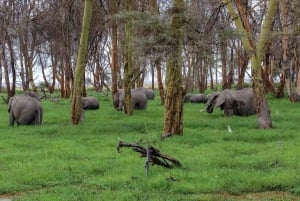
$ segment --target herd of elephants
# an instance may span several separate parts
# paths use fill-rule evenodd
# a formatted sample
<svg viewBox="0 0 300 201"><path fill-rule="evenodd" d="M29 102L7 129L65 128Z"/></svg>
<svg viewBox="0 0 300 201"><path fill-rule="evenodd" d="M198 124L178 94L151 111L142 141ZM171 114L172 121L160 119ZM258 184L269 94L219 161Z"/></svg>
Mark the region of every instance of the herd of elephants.
<svg viewBox="0 0 300 201"><path fill-rule="evenodd" d="M252 87L239 90L234 90L228 89L221 91L217 91L207 95L203 94L188 94L184 96L184 102L199 103L205 103L206 107L205 109L208 113L212 113L214 109L218 107L223 110L225 116L230 116L234 115L245 116L251 115L256 113L255 106L254 93ZM37 93L30 91L25 91L23 95L11 97L8 104L9 120L10 127L16 123L18 125L41 125L43 118L43 109L41 103L41 98ZM147 108L147 100L154 100L154 90L147 88L137 88L131 90L131 101L133 108L143 110ZM99 109L99 101L95 96L82 97L82 108L85 110L94 110ZM113 104L116 110L120 111L124 108L125 100L125 94L123 89L119 89L113 98Z"/></svg>

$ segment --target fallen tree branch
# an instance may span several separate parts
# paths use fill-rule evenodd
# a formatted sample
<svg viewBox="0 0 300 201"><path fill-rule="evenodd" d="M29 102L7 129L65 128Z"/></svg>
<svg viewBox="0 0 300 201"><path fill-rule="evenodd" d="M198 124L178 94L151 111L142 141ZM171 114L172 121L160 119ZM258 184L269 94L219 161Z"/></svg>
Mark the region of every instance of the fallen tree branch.
<svg viewBox="0 0 300 201"><path fill-rule="evenodd" d="M146 148L143 147L137 144L125 143L121 141L119 141L117 145L117 150L120 154L120 149L123 147L131 147L135 152L139 152L141 157L146 157L145 167L146 171L146 175L148 175L149 171L149 164L156 165L154 164L162 166L166 168L172 168L175 166L180 167L181 165L181 163L176 159L172 157L162 153L157 149L151 146L149 146Z"/></svg>

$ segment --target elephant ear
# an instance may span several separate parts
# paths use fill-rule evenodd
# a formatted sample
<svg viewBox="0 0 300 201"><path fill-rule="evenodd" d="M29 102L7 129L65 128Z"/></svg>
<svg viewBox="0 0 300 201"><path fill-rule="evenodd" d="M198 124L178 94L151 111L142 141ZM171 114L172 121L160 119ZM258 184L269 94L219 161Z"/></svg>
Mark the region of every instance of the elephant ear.
<svg viewBox="0 0 300 201"><path fill-rule="evenodd" d="M225 95L224 97L223 93L218 93L217 95L216 93L215 100L215 107L214 105L215 109L217 107L220 107L223 103L224 105L225 99Z"/></svg>

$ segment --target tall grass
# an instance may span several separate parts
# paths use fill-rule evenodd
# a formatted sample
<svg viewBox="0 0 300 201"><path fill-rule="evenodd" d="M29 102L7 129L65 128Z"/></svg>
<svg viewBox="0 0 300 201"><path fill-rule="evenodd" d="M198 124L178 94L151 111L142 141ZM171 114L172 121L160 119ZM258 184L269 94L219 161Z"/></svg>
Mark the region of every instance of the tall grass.
<svg viewBox="0 0 300 201"><path fill-rule="evenodd" d="M292 104L286 99L274 99L268 97L274 129L262 130L257 129L256 116L242 117L224 117L221 110L217 110L210 114L198 111L205 105L186 103L184 107L184 136L175 136L164 140L160 139L163 123L163 116L164 108L160 105L159 97L148 103L147 111L134 111L133 116L125 116L122 112L118 112L113 109L110 96L104 96L90 92L90 94L98 97L100 101L100 109L96 111L86 111L84 120L80 125L72 126L70 122L70 100L62 100L58 102L52 102L48 99L42 102L44 110L44 120L42 126L20 126L8 127L7 105L0 102L0 195L14 195L13 199L22 201L29 200L57 201L92 200L224 200L232 199L236 200L246 193L257 192L282 191L290 194L278 200L295 200L300 194L300 120L299 116L300 112L299 104ZM163 153L170 155L178 159L182 164L181 168L168 169L158 166L150 166L150 174L146 177L144 166L145 160L137 153L128 148L122 148L119 154L116 149L119 138L125 142L138 143L143 146L153 145ZM228 133L228 126L233 131Z"/></svg>

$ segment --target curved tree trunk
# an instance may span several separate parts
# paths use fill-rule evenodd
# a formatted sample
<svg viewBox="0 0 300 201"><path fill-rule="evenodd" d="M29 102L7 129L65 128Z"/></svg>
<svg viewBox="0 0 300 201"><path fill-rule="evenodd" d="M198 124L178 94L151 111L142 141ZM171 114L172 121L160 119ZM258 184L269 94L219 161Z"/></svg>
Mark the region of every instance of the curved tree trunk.
<svg viewBox="0 0 300 201"><path fill-rule="evenodd" d="M255 46L251 32L248 19L246 19L245 15L238 15L235 11L234 7L231 1L223 1L232 17L238 30L240 31L242 43L245 49L249 55L252 68L252 75L253 87L255 94L256 104L256 109L258 116L258 128L272 128L272 123L268 105L264 97L264 88L263 84L261 63L265 54L266 50L266 45L269 40L271 35L270 32L278 3L278 0L270 0L268 10L264 22L262 26L260 35L257 44ZM235 0L236 6L240 13L245 13L245 9L239 0Z"/></svg>

